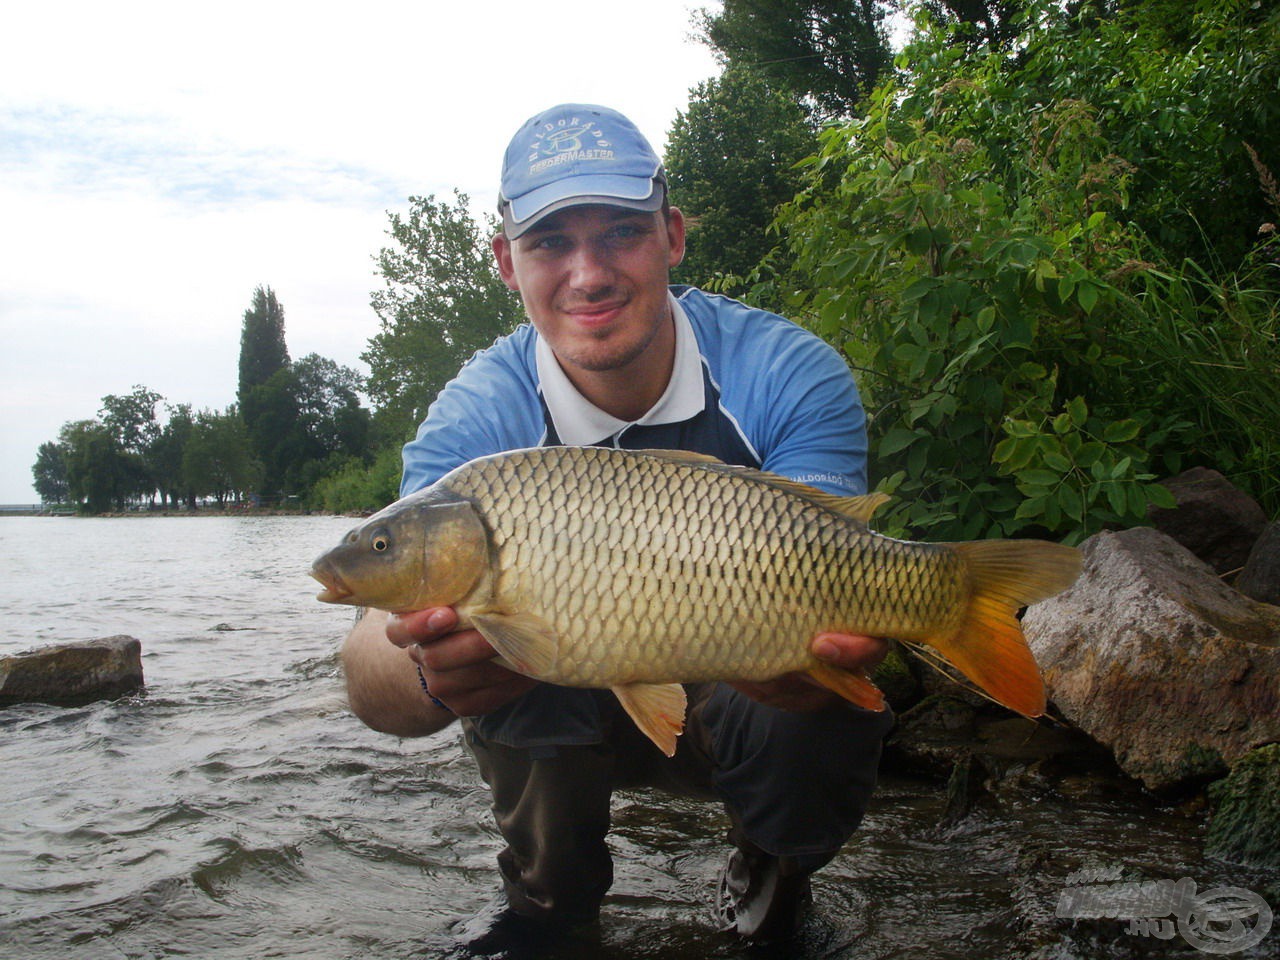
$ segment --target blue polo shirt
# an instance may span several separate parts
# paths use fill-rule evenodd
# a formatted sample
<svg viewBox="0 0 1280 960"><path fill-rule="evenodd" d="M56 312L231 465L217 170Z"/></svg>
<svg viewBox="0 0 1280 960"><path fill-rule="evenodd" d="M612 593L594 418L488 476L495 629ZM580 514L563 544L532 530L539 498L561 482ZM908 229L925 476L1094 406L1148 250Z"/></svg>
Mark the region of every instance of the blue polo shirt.
<svg viewBox="0 0 1280 960"><path fill-rule="evenodd" d="M867 492L865 415L852 374L836 351L816 336L784 318L693 287L676 286L670 292L676 335L676 356L670 385L658 402L637 421L621 421L590 403L575 389L533 327L526 324L473 357L435 399L414 440L405 446L401 495L421 489L471 459L508 450L545 445L601 445L629 449L680 449L709 454L729 463L762 468L843 496ZM472 720L480 736L517 748L600 742L602 735L601 712L617 708L613 695L542 684L499 711Z"/></svg>
<svg viewBox="0 0 1280 960"><path fill-rule="evenodd" d="M853 378L845 362L828 344L786 319L691 287L673 287L671 300L676 327L676 359L671 382L658 403L636 422L623 422L594 406L576 391L532 326L526 324L473 357L435 399L414 440L405 446L401 496L429 485L452 469L476 457L521 448L546 445L604 445L630 449L683 449L710 454L730 463L759 467L842 495L866 493L865 416Z"/></svg>

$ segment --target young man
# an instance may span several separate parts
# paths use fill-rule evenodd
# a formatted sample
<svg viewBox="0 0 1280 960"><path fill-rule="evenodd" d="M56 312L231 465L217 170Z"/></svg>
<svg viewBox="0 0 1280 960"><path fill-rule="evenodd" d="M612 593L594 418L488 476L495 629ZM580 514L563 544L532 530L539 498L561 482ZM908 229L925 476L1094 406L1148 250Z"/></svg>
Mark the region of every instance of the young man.
<svg viewBox="0 0 1280 960"><path fill-rule="evenodd" d="M667 202L665 175L653 149L629 120L608 108L571 104L554 107L526 121L505 152L500 203L504 229L492 242L501 276L522 298L530 323L475 356L442 392L404 454L403 495L425 486L469 459L510 449L556 444L685 449L764 469L849 496L866 489L864 415L851 374L835 351L787 320L693 288L668 288L669 272L684 256L684 217ZM352 709L370 727L403 736L429 735L461 716L467 742L493 795L493 811L508 847L498 856L504 890L500 902L461 931L473 954L495 953L594 920L613 877L606 841L611 792L621 786L653 785L726 803L734 848L721 881L720 906L726 928L757 940L794 933L809 892L808 876L835 856L860 821L874 784L881 743L892 717L856 709L797 674L766 683L704 684L691 689L688 727L670 761L643 739L609 694L540 684L493 663L494 651L475 630L457 630L456 614L446 607L392 618L373 610L357 624L342 651ZM813 639L814 654L846 668L868 668L884 657L884 642L864 637L825 635Z"/></svg>

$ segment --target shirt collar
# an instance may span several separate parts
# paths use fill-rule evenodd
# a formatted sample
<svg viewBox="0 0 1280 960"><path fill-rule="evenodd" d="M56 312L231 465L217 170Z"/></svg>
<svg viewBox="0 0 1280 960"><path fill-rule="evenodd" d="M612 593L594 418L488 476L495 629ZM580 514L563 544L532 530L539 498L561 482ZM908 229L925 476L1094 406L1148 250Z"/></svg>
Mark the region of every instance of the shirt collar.
<svg viewBox="0 0 1280 960"><path fill-rule="evenodd" d="M662 397L637 421L621 420L595 406L578 391L561 368L550 347L541 336L536 338L535 353L540 389L560 441L567 445L590 445L615 436L629 426L674 423L689 419L704 410L705 400L700 354L693 328L680 303L669 292L668 297L676 333L675 358L671 378Z"/></svg>

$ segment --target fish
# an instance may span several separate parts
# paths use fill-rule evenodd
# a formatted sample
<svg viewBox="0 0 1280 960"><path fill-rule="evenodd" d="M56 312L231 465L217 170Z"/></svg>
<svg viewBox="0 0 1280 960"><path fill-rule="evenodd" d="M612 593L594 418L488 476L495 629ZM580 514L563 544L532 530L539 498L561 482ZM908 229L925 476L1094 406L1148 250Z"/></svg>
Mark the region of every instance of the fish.
<svg viewBox="0 0 1280 960"><path fill-rule="evenodd" d="M508 668L551 684L612 690L634 723L669 757L685 724L685 684L712 680L762 681L799 671L858 706L883 711L884 696L865 674L822 662L809 649L814 636L830 631L927 644L998 703L1030 718L1043 714L1046 704L1043 680L1016 618L1019 609L1065 590L1080 574L1081 554L1074 547L1038 540L991 540L955 543L913 542L877 534L868 525L884 494L842 497L778 475L683 451L551 446L514 450L474 459L368 518L315 560L310 574L324 586L317 599L401 613L437 606L453 606L461 628L478 629Z"/></svg>

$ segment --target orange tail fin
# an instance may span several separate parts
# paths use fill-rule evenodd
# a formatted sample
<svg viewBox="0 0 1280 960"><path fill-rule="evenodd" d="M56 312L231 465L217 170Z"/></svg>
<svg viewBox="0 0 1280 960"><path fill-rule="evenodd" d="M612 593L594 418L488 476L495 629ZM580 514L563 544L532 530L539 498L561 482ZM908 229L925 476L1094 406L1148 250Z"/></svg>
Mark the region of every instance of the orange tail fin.
<svg viewBox="0 0 1280 960"><path fill-rule="evenodd" d="M991 540L951 545L967 560L973 596L960 628L950 637L930 637L924 640L945 656L952 664L1001 704L1028 717L1040 716L1045 711L1046 699L1042 678L1015 615L1020 608L1047 598L1069 587L1079 574L1082 559L1077 549L1043 541Z"/></svg>

